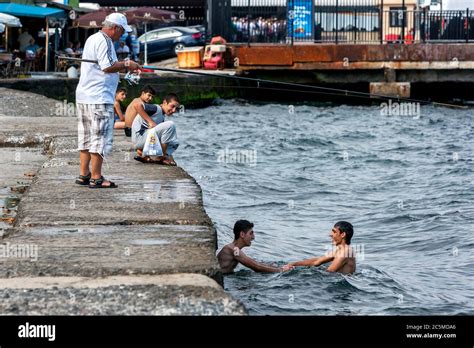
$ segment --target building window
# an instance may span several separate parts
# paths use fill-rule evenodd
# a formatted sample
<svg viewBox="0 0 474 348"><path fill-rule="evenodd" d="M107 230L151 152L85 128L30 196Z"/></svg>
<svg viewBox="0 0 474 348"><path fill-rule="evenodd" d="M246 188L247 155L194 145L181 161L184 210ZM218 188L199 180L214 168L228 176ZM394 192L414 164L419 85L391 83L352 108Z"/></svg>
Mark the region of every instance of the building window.
<svg viewBox="0 0 474 348"><path fill-rule="evenodd" d="M390 27L402 27L403 25L403 17L405 14L405 28L406 26L406 18L407 14L406 11L406 7L391 7L390 10Z"/></svg>

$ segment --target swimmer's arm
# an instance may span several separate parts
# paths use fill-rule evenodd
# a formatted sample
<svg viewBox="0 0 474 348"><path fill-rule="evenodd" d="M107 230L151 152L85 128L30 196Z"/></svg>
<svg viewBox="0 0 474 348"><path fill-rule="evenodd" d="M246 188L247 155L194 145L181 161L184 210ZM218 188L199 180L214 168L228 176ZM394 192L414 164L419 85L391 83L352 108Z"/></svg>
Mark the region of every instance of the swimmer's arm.
<svg viewBox="0 0 474 348"><path fill-rule="evenodd" d="M335 257L331 254L332 255L326 255L321 257L317 257L304 260L291 263L288 265L295 266L318 266L325 263L332 261Z"/></svg>
<svg viewBox="0 0 474 348"><path fill-rule="evenodd" d="M125 118L123 114L121 109L120 104L118 101L115 101L114 106L115 113L119 116L120 120L121 121L125 121Z"/></svg>
<svg viewBox="0 0 474 348"><path fill-rule="evenodd" d="M235 259L240 263L245 266L255 271L255 272L270 273L282 272L282 269L262 264L248 257L240 251L240 255L235 255Z"/></svg>
<svg viewBox="0 0 474 348"><path fill-rule="evenodd" d="M346 257L335 257L334 260L328 268L327 271L330 272L336 272L343 267L346 263L348 258Z"/></svg>
<svg viewBox="0 0 474 348"><path fill-rule="evenodd" d="M148 124L150 128L151 128L157 125L156 124L147 113L146 113L142 103L137 103L137 105L135 107L137 112Z"/></svg>

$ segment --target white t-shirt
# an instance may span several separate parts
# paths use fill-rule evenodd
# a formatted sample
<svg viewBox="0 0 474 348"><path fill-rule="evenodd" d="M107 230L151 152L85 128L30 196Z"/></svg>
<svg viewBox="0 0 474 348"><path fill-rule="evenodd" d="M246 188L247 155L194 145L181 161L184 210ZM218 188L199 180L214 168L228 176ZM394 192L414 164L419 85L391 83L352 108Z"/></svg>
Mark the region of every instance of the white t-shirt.
<svg viewBox="0 0 474 348"><path fill-rule="evenodd" d="M100 31L88 37L85 43L82 56L82 59L93 60L97 60L99 64L82 62L80 79L76 91L76 102L86 104L114 104L115 98L115 94L119 81L119 73L106 73L102 70L114 65L117 60L117 56L111 39L104 32Z"/></svg>

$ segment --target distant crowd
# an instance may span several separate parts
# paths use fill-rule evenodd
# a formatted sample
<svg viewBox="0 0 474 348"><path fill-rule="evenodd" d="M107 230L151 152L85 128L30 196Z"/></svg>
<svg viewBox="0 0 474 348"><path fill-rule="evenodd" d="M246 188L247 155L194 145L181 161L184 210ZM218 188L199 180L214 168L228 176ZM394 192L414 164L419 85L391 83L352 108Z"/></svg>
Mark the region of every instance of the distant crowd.
<svg viewBox="0 0 474 348"><path fill-rule="evenodd" d="M260 17L253 19L249 22L247 18L232 17L233 33L233 41L238 42L245 42L249 40L252 42L284 42L286 38L287 27L286 20L274 17L270 18L266 18Z"/></svg>

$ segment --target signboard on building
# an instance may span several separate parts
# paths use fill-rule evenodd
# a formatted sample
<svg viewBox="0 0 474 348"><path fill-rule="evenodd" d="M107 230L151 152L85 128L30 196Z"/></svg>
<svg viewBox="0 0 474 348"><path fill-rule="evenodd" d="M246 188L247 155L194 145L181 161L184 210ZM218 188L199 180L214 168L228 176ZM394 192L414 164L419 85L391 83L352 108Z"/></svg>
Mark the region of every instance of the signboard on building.
<svg viewBox="0 0 474 348"><path fill-rule="evenodd" d="M312 0L288 0L288 22L290 25L288 29L290 37L301 39L312 39L313 35L314 23L314 5Z"/></svg>

